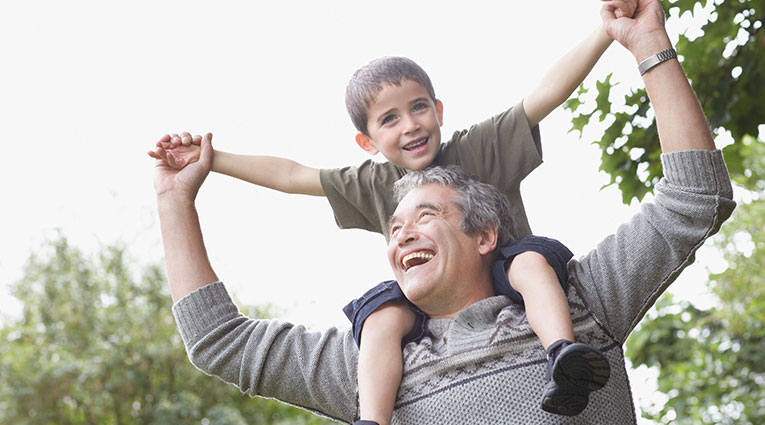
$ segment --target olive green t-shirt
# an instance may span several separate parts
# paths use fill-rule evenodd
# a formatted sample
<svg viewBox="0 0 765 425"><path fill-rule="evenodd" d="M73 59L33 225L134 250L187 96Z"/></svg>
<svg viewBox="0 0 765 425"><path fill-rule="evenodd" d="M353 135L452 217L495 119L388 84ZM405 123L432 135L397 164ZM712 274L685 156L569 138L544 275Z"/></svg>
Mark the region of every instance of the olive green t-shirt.
<svg viewBox="0 0 765 425"><path fill-rule="evenodd" d="M493 185L508 197L518 236L525 236L531 233L520 193L520 182L542 162L540 140L538 127L530 128L521 102L506 111L473 126L468 130L455 132L451 139L442 145L431 166L458 165L484 182ZM396 208L392 188L394 183L410 171L387 162L379 163L369 160L359 166L320 170L321 185L333 209L336 221L340 228L359 228L383 234L386 238L388 220Z"/></svg>

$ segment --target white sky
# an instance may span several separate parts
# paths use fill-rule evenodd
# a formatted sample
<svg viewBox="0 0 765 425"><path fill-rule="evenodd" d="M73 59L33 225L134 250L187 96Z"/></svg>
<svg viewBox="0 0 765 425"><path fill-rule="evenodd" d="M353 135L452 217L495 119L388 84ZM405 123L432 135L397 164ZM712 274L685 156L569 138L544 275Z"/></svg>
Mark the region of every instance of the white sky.
<svg viewBox="0 0 765 425"><path fill-rule="evenodd" d="M344 88L354 69L383 54L413 57L428 72L445 107L444 137L516 104L538 81L551 64L599 25L599 1L503 2L392 1L386 2L334 1L330 2L152 1L121 3L99 1L4 2L0 8L0 124L3 160L0 172L0 304L5 313L14 311L4 286L20 278L25 259L59 228L75 245L93 253L100 245L122 240L140 261L162 261L162 252L151 180L153 161L144 154L164 132L213 132L215 148L240 153L278 155L320 168L359 164L368 156L353 143L354 130L343 107ZM326 199L280 194L219 175L211 175L197 201L212 265L238 299L247 304L273 303L282 309L284 317L314 326L347 325L340 307L378 281L390 278L383 237L358 230L337 230ZM617 189L598 190L609 179L598 171L600 151L571 133L568 113L560 108L541 123L545 162L524 182L523 193L533 231L560 239L581 256L638 209L622 205ZM622 90L641 84L631 55L614 43L594 71L589 86L613 70ZM676 286L696 295L705 277L704 266L694 266ZM714 255L701 252L700 263Z"/></svg>

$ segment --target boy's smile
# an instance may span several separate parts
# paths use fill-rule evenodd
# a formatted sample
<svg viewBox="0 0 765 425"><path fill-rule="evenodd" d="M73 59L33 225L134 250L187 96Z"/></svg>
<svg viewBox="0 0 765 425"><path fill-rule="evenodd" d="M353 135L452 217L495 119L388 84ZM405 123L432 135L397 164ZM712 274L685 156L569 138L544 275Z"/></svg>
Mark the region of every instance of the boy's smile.
<svg viewBox="0 0 765 425"><path fill-rule="evenodd" d="M369 136L359 133L356 138L358 144L371 155L381 152L386 159L396 165L411 170L420 170L430 165L438 152L441 139L440 127L442 123L443 107L441 102L432 100L425 89L419 83L409 80L403 80L400 86L385 84L367 110L368 123L367 130Z"/></svg>

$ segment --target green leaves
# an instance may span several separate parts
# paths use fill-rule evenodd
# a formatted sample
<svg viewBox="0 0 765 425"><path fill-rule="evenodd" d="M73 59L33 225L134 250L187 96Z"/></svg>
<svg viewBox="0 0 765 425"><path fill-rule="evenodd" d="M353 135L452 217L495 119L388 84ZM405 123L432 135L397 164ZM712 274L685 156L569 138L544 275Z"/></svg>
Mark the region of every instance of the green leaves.
<svg viewBox="0 0 765 425"><path fill-rule="evenodd" d="M695 90L715 136L731 134L733 144L725 148L726 161L735 166L730 169L734 181L756 190L763 190L765 174L748 159L749 155L761 155L763 142L758 127L765 124L765 113L761 112L765 94L765 32L761 29L765 19L765 0L715 1L713 18L702 26L703 35L693 40L680 33L676 48L682 60L684 69ZM596 82L597 96L593 104L584 98L588 90L583 86L564 106L572 112L572 131L578 131L581 137L588 126L592 124L591 117L599 116L598 122L612 122L595 142L602 150L602 164L600 169L611 176L610 184L617 184L627 204L651 191L661 176L659 159L660 151L654 118L649 114L650 106L644 88L635 89L618 101L610 102L613 75L609 73L603 80ZM693 10L698 1L692 0L665 1L665 9L677 8L680 14Z"/></svg>
<svg viewBox="0 0 765 425"><path fill-rule="evenodd" d="M87 257L60 236L30 258L23 279L13 285L13 294L24 303L21 318L5 318L0 329L0 412L1 423L16 424L76 425L85 424L247 424L327 424L326 420L274 401L246 398L235 388L197 371L188 360L171 312L171 302L162 270L156 266L138 268L128 257L124 247L117 245L107 246L93 258ZM248 308L263 313L268 310Z"/></svg>

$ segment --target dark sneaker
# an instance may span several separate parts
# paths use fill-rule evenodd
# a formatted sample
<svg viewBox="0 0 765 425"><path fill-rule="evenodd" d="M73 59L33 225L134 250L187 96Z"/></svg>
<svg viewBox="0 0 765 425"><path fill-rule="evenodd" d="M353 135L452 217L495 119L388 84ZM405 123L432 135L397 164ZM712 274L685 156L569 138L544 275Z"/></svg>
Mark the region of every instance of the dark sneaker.
<svg viewBox="0 0 765 425"><path fill-rule="evenodd" d="M610 376L610 366L605 356L596 348L583 344L566 342L553 349L548 362L548 381L542 402L542 409L551 413L567 416L575 416L582 412L588 404L590 392L600 389L606 384Z"/></svg>
<svg viewBox="0 0 765 425"><path fill-rule="evenodd" d="M364 420L358 420L354 422L353 425L379 425L378 423L374 421Z"/></svg>

